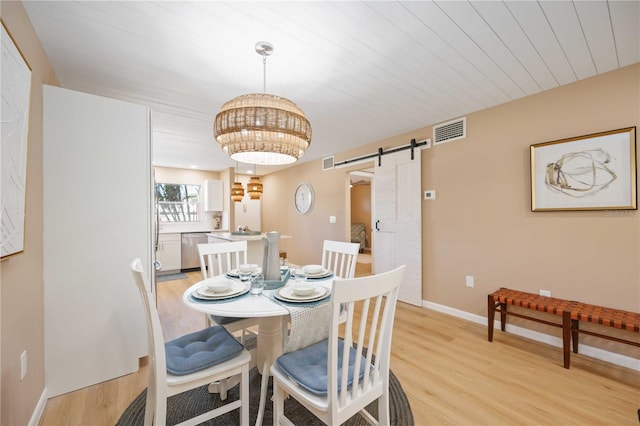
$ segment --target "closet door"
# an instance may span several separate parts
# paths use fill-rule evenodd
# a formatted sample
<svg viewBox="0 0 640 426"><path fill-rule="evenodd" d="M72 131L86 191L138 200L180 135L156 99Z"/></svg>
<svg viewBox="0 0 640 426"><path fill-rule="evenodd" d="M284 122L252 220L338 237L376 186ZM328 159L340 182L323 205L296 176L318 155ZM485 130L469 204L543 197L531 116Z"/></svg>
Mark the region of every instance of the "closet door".
<svg viewBox="0 0 640 426"><path fill-rule="evenodd" d="M152 196L150 128L150 111L147 107L50 86L43 86L44 283L45 343L45 385L50 397L115 378L138 370L139 358L147 354L146 326L142 305L129 268L130 261L139 256L147 269L151 273L152 220Z"/></svg>

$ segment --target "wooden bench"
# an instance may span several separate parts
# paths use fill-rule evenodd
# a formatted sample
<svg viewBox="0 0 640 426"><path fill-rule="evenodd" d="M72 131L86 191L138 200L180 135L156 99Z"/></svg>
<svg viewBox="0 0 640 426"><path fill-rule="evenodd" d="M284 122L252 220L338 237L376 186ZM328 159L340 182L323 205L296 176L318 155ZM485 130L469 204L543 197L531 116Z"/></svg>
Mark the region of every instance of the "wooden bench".
<svg viewBox="0 0 640 426"><path fill-rule="evenodd" d="M640 314L573 301L544 296L505 288L500 289L488 295L488 340L492 342L495 317L495 312L500 312L501 330L505 332L506 322L506 316L510 315L534 321L562 329L563 356L564 366L567 370L570 366L570 347L573 343L573 353L578 353L579 335L581 333L639 347L640 343L635 341L627 340L593 331L580 329L579 322L583 321L633 332L640 333ZM508 311L508 305L516 306L556 315L561 318L561 322L553 322L516 312Z"/></svg>

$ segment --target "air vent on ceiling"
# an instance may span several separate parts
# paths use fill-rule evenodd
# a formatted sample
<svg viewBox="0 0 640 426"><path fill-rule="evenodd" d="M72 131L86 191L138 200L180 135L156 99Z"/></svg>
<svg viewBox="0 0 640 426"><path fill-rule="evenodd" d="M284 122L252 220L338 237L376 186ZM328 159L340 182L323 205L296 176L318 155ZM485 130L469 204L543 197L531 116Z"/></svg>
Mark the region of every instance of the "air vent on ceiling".
<svg viewBox="0 0 640 426"><path fill-rule="evenodd" d="M433 142L434 146L443 143L461 139L466 137L466 117L447 122L433 127Z"/></svg>
<svg viewBox="0 0 640 426"><path fill-rule="evenodd" d="M335 168L334 167L334 156L330 156L328 157L324 157L322 160L322 169L323 171L331 169Z"/></svg>

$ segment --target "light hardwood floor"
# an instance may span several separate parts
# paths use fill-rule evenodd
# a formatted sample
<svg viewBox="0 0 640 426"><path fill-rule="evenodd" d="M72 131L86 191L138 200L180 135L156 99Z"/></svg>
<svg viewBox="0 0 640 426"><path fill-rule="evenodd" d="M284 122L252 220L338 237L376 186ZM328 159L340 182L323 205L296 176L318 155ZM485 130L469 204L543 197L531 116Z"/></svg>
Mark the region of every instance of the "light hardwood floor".
<svg viewBox="0 0 640 426"><path fill-rule="evenodd" d="M493 343L487 342L485 326L421 308L399 303L394 330L391 368L400 381L409 399L417 426L444 425L638 425L637 411L640 407L640 373L579 355L573 355L571 370L563 369L561 349L497 331ZM146 366L140 372L50 399L39 425L113 425L127 406L146 386ZM203 315L184 307L180 296L188 286L199 280L200 274L193 272L185 280L158 283L158 304L166 340L205 326ZM367 275L369 265L358 264L357 275Z"/></svg>

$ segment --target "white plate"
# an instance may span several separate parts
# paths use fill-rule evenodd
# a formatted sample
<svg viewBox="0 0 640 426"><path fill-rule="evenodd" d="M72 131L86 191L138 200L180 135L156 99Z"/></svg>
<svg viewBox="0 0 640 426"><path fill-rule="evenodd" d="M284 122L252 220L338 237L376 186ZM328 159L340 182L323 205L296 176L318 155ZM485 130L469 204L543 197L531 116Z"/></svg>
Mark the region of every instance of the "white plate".
<svg viewBox="0 0 640 426"><path fill-rule="evenodd" d="M239 278L239 271L236 267L236 269L232 269L227 272L226 275L233 278ZM259 274L262 272L262 268L260 267L258 267L256 271L253 274L252 272L252 276Z"/></svg>
<svg viewBox="0 0 640 426"><path fill-rule="evenodd" d="M280 300L287 302L311 302L320 300L328 296L329 292L327 288L322 286L318 286L315 292L310 295L306 296L299 296L294 293L292 287L288 286L279 289L274 292L274 297Z"/></svg>
<svg viewBox="0 0 640 426"><path fill-rule="evenodd" d="M214 292L210 290L205 286L198 287L197 289L192 292L192 296L199 299L208 300L215 300L228 298L237 296L248 292L250 287L250 283L245 283L234 281L232 287L228 290L224 292Z"/></svg>
<svg viewBox="0 0 640 426"><path fill-rule="evenodd" d="M332 275L332 271L328 269L324 268L323 269L321 273L317 274L306 274L302 268L300 268L292 271L292 275L297 276L303 277L306 276L309 278L313 279L320 278L324 278Z"/></svg>
<svg viewBox="0 0 640 426"><path fill-rule="evenodd" d="M216 294L225 292L232 288L235 281L231 279L227 278L223 276L216 276L202 281L203 286L200 288L207 288L208 292ZM224 291L220 289L216 290L213 288L217 286L221 287L219 288L225 287Z"/></svg>

